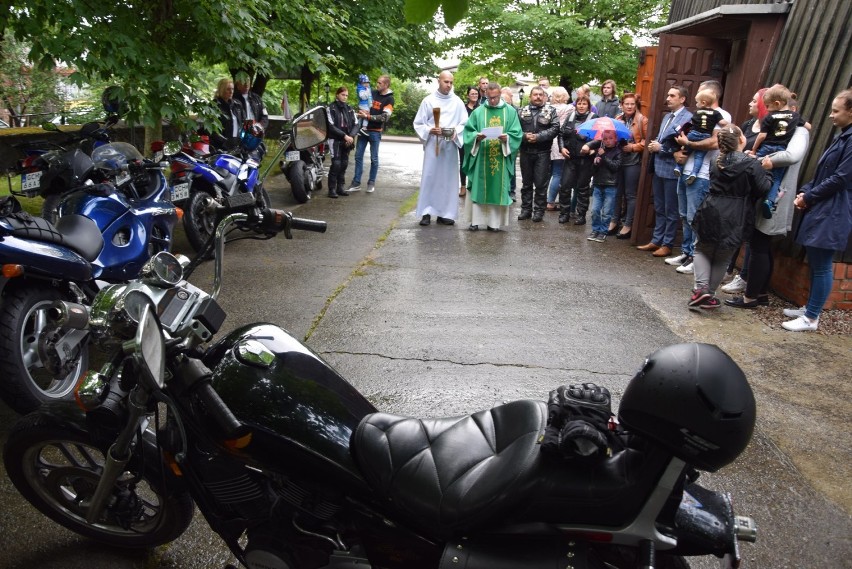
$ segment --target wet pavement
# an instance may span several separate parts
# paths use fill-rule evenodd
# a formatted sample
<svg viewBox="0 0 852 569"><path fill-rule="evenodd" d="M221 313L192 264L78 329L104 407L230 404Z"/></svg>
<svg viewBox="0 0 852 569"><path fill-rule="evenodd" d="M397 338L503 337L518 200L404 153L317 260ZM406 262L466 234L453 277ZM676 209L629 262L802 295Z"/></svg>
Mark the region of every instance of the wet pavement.
<svg viewBox="0 0 852 569"><path fill-rule="evenodd" d="M851 567L852 551L852 439L846 430L852 416L852 337L788 333L777 323L766 325L747 311L724 308L714 314L692 313L684 308L692 279L622 241L611 239L602 244L586 241L588 226L559 225L551 212L542 223L512 221L506 232L468 232L465 224L419 226L413 212L422 154L419 146L385 139L381 146L381 168L375 192L331 200L322 191L306 204L296 206L281 175L266 181L274 206L293 210L296 216L329 221L327 234L297 233L293 240L245 241L228 244L221 304L229 314L225 329L260 320L281 324L332 364L382 411L432 417L471 412L515 398L545 398L550 389L570 382L591 381L607 386L617 399L645 356L662 346L682 341L704 341L720 345L745 369L757 396L759 419L754 440L738 462L715 474L701 476L706 485L732 493L737 512L755 517L760 530L758 543L743 545L745 568ZM231 557L199 515L185 536L154 551L128 552L101 547L53 524L24 502L2 472L0 476L0 549L0 569L23 567L185 568L222 567ZM210 291L210 265L197 270L192 282ZM3 406L0 410L0 436L3 441L14 415ZM176 250L188 250L180 235ZM702 560L693 567L715 567Z"/></svg>

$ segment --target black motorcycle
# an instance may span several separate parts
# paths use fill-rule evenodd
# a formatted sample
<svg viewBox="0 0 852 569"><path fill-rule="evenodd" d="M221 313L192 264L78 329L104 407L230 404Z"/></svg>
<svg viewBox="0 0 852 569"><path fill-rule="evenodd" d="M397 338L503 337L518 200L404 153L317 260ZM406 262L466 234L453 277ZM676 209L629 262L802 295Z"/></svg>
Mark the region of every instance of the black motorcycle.
<svg viewBox="0 0 852 569"><path fill-rule="evenodd" d="M83 377L73 403L50 403L12 426L4 452L5 468L18 491L44 514L76 533L116 546L153 547L175 539L189 526L194 503L241 563L250 568L532 568L571 567L576 569L689 568L685 556L712 555L722 558L724 567L739 567L738 540L755 541L757 529L750 518L734 516L729 496L703 488L696 481L700 470L715 471L736 459L749 442L755 422L755 399L742 371L722 350L708 344L679 344L651 354L624 392L618 414L599 429L591 419L609 408L605 391L589 385L559 389L550 401L516 401L467 416L424 420L381 413L315 353L275 324L260 323L243 326L208 346L226 316L218 301L226 236L232 227L265 238L295 230L325 231L325 223L294 218L289 213L248 205L224 218L216 230L214 291L211 295L186 282L193 265L164 251L151 258L138 280L104 288L89 308L56 302L54 316L62 325L87 328L109 355L102 368Z"/></svg>
<svg viewBox="0 0 852 569"><path fill-rule="evenodd" d="M281 153L279 162L279 166L290 184L293 197L297 203L305 203L311 198L313 193L322 189L323 183L323 178L326 174L324 164L326 145L322 143L307 148L297 149L293 144L294 126L302 116L324 111L321 107L315 107L296 119L291 123L285 123L280 140Z"/></svg>

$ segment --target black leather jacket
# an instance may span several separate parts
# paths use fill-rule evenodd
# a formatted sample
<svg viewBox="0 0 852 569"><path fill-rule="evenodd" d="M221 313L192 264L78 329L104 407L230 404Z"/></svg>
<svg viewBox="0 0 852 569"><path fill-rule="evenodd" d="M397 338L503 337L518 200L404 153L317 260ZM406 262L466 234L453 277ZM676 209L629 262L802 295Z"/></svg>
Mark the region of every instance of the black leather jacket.
<svg viewBox="0 0 852 569"><path fill-rule="evenodd" d="M588 139L577 132L576 127L586 121L597 117L597 115L591 111L584 115L581 115L575 111L571 112L559 128L558 144L560 151L564 148L568 149L571 160L589 157L581 155L581 149Z"/></svg>
<svg viewBox="0 0 852 569"><path fill-rule="evenodd" d="M537 141L529 144L524 137L522 140L520 150L530 152L550 152L553 140L559 132L559 126L556 108L548 104L538 107L528 104L519 110L519 117L523 133L537 133Z"/></svg>
<svg viewBox="0 0 852 569"><path fill-rule="evenodd" d="M615 186L619 183L617 174L621 164L622 152L622 148L621 144L606 150L604 154L599 156L597 153L601 145L600 139L587 143L592 152L591 156L593 161L600 156L600 160L594 166L593 174L594 180L594 185L598 187L605 186Z"/></svg>
<svg viewBox="0 0 852 569"><path fill-rule="evenodd" d="M268 113L264 105L260 96L253 92L249 91L247 95L248 101L251 107L256 122L260 122L265 131L268 127L269 123ZM241 107L245 116L248 116L245 106L246 102L241 93L235 93L233 99L237 105Z"/></svg>
<svg viewBox="0 0 852 569"><path fill-rule="evenodd" d="M359 122L352 107L345 103L336 100L328 106L328 137L335 140L343 140L346 134L354 138L358 131L359 126Z"/></svg>

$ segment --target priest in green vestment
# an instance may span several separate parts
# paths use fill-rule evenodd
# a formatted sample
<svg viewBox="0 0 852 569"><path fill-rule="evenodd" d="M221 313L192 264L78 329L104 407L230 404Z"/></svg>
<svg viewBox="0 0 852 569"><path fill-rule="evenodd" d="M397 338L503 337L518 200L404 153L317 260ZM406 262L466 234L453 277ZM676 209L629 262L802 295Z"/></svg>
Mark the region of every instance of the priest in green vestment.
<svg viewBox="0 0 852 569"><path fill-rule="evenodd" d="M516 155L521 144L522 132L517 111L502 100L500 84L492 82L486 87L486 102L478 106L470 115L463 131L464 153L463 169L469 180L465 208L465 214L470 230L478 230L481 226L495 232L509 223L509 209L512 203L509 194L511 177Z"/></svg>

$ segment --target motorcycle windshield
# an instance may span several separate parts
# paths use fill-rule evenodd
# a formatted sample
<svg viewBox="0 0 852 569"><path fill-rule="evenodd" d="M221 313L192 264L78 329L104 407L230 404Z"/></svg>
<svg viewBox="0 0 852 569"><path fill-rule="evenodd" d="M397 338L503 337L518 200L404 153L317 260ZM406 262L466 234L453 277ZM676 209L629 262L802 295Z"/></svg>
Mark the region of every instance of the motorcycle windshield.
<svg viewBox="0 0 852 569"><path fill-rule="evenodd" d="M113 142L95 148L92 153L92 160L97 168L107 171L117 171L126 168L129 162L140 161L144 158L139 151L131 144L122 142Z"/></svg>

